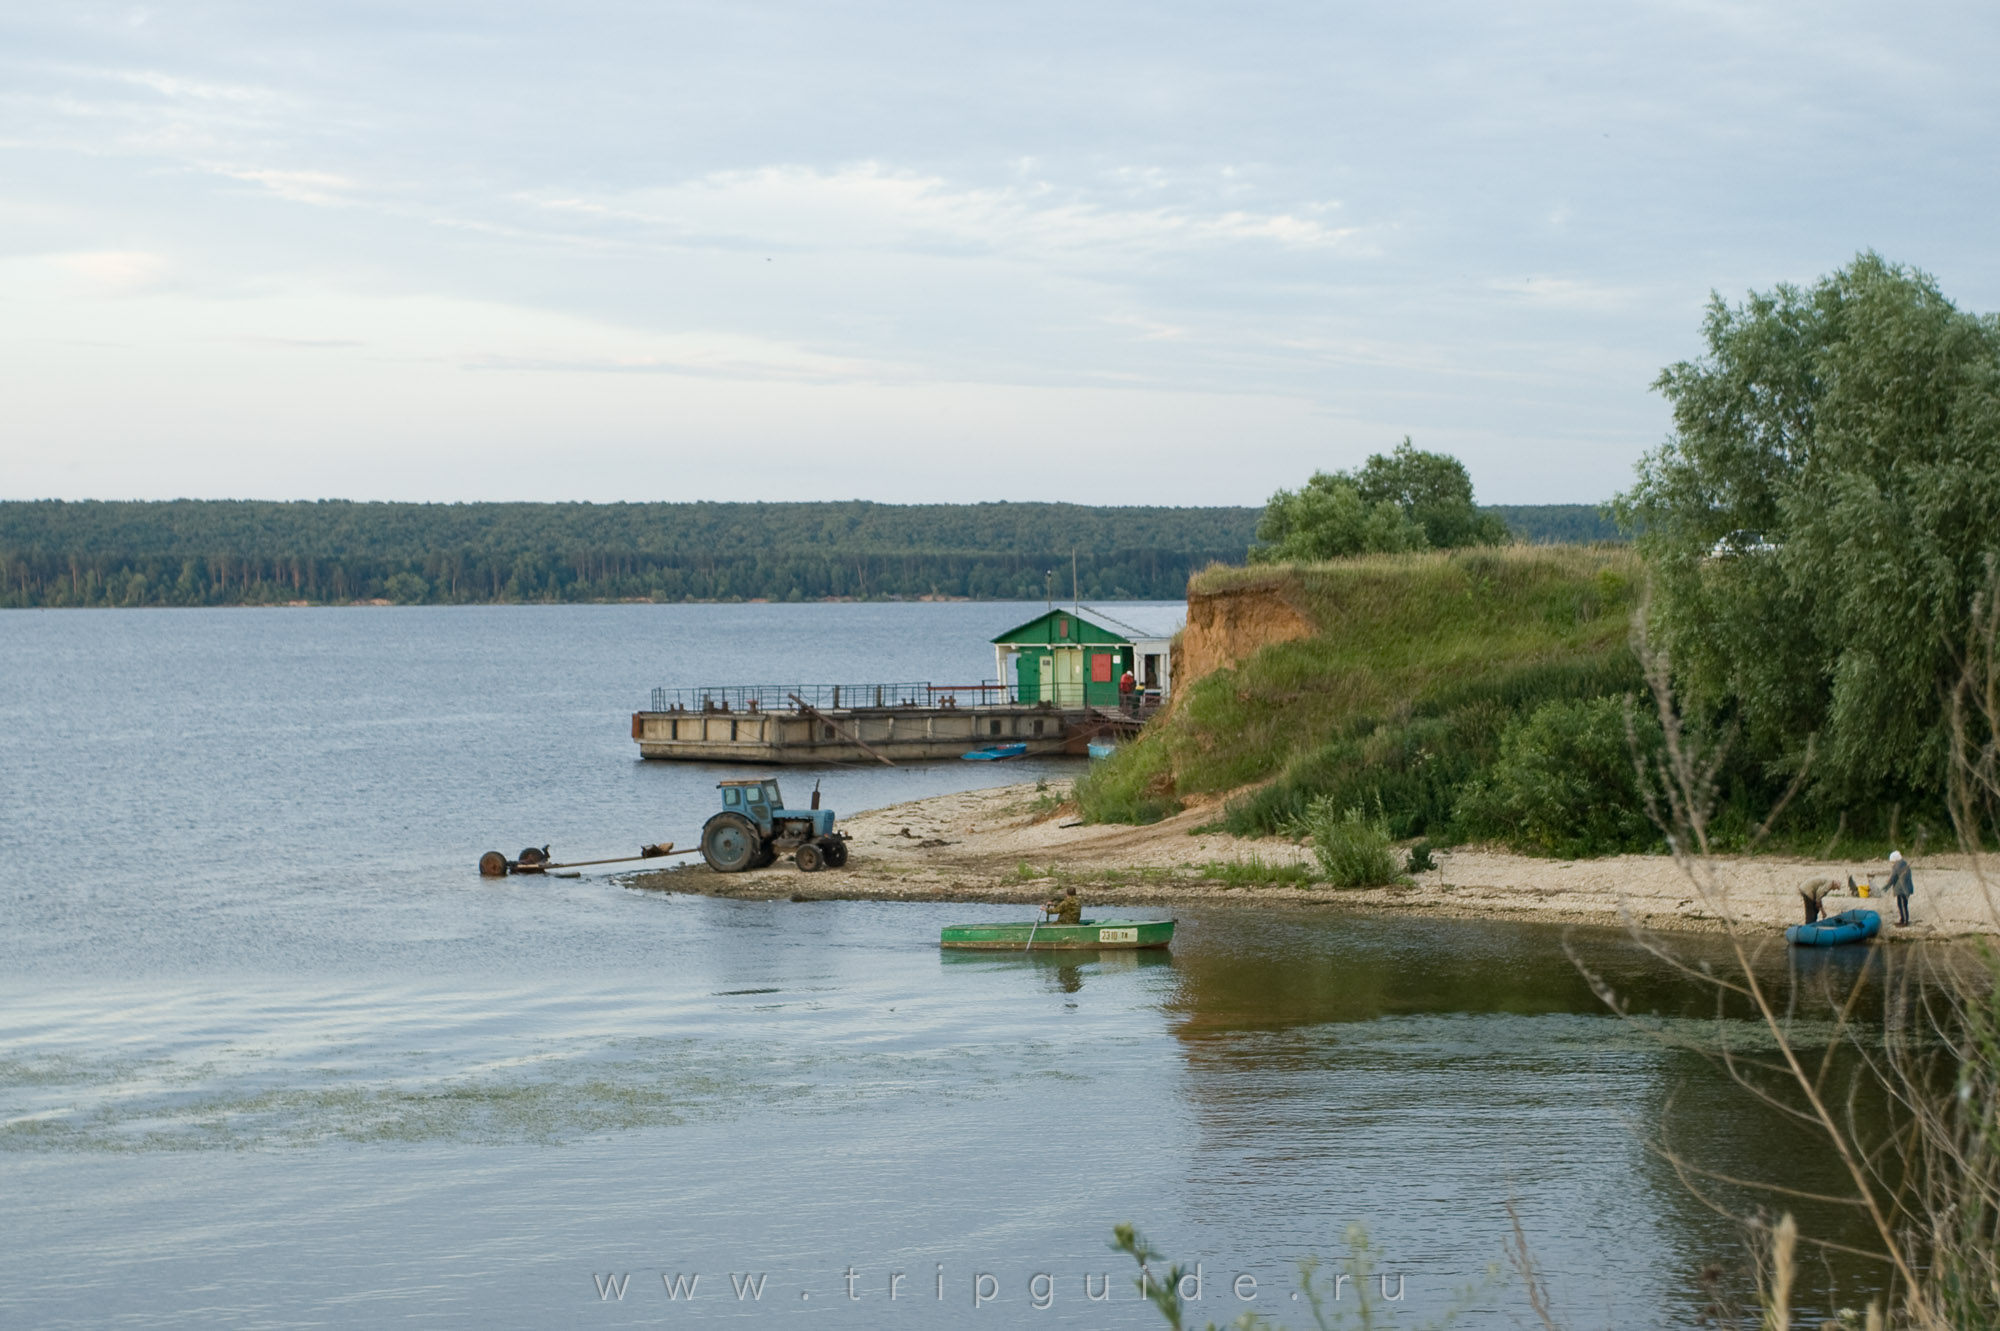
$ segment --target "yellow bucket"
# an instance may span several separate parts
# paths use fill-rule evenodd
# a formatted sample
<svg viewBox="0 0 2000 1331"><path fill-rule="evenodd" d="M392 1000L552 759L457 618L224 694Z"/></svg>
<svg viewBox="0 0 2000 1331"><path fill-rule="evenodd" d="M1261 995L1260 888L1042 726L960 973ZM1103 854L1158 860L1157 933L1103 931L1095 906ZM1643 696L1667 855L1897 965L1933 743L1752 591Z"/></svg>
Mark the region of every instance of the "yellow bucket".
<svg viewBox="0 0 2000 1331"><path fill-rule="evenodd" d="M1858 886L1857 891L1859 897L1866 898L1871 896L1871 885L1867 883L1863 883Z"/></svg>

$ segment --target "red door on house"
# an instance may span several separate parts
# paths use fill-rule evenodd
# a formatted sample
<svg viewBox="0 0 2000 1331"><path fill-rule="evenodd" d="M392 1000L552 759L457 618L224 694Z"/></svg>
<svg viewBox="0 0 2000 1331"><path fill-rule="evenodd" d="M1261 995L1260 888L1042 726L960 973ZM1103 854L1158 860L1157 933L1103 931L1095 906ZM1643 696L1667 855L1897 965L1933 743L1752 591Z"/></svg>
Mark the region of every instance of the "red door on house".
<svg viewBox="0 0 2000 1331"><path fill-rule="evenodd" d="M1115 673L1117 661L1116 655L1109 651L1093 651L1089 655L1086 695L1086 703L1090 705L1115 706L1118 702Z"/></svg>

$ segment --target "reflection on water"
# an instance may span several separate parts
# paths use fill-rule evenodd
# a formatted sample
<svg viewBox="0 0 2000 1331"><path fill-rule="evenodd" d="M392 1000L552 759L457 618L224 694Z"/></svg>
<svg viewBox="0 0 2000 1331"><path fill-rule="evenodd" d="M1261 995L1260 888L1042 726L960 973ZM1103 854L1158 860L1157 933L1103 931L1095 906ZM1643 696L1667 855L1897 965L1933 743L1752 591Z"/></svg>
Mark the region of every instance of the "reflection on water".
<svg viewBox="0 0 2000 1331"><path fill-rule="evenodd" d="M1774 1035L1736 1002L1718 1009L1715 988L1690 981L1619 930L1496 922L1271 913L1203 931L1203 946L1180 957L1169 1011L1194 1077L1186 1088L1208 1132L1230 1139L1283 1124L1284 1148L1368 1156L1392 1177L1418 1170L1424 1188L1439 1189L1454 1171L1482 1174L1517 1201L1533 1193L1524 1183L1563 1165L1577 1172L1575 1203L1603 1237L1600 1253L1650 1280L1673 1268L1687 1291L1700 1265L1730 1262L1738 1249L1716 1206L1744 1215L1774 1204L1795 1212L1807 1234L1865 1248L1868 1227L1852 1209L1798 1197L1775 1200L1728 1180L1764 1180L1823 1197L1847 1191L1844 1170L1794 1123L1734 1083L1730 1070L1757 1067L1777 1049ZM1864 949L1832 954L1774 945L1755 953L1759 977L1788 1019L1787 1038L1814 1059L1830 1046L1836 1009L1875 960ZM1814 1296L1824 1308L1861 1302L1880 1272L1845 1261L1813 1272ZM1735 963L1720 939L1694 935L1667 943L1683 963L1724 973ZM1848 1107L1866 1132L1883 1126L1885 1105L1863 1083ZM1860 1069L1852 1057L1836 1056L1827 1084L1841 1087ZM1854 1009L1863 1029L1879 1019L1879 997L1866 993ZM1626 1018L1609 1017L1592 979L1615 995Z"/></svg>
<svg viewBox="0 0 2000 1331"><path fill-rule="evenodd" d="M1768 1036L1613 932L1281 910L1183 910L1173 952L957 953L936 946L964 904L746 902L623 891L612 879L478 881L473 856L565 824L578 848L658 838L699 822L715 773L634 763L620 715L639 688L716 661L749 669L794 627L833 652L939 640L902 607L553 607L500 611L24 615L1 620L0 929L0 1184L11 1224L0 1254L0 1324L223 1326L413 1322L454 1326L648 1325L683 1316L850 1327L963 1325L980 1272L1000 1288L988 1325L1155 1326L1103 1245L1126 1219L1212 1278L1203 1320L1240 1314L1227 1280L1252 1274L1280 1321L1301 1322L1284 1293L1300 1256L1337 1254L1349 1224L1365 1223L1418 1310L1438 1310L1497 1259L1515 1206L1568 1316L1580 1326L1681 1327L1695 1314L1695 1271L1736 1251L1736 1235L1646 1141L1658 1135L1708 1175L1767 1177L1779 1163L1808 1192L1838 1181L1716 1067L1714 1051L1768 1049ZM828 777L836 808L906 797L982 764ZM1855 954L1778 950L1763 960L1778 992L1808 996L1854 977ZM1802 1304L1821 1308L1868 1276L1839 1264L1807 1273ZM1519 1326L1518 1291L1487 1289L1461 1326ZM894 1272L945 1280L949 1300L887 1301ZM668 1309L662 1271L705 1272L701 1300ZM976 644L987 608L957 606L928 622ZM1630 1004L1633 1020L1607 1018L1570 952ZM773 1296L738 1307L728 1272L764 1272ZM1801 1203L1807 1231L1837 1240L1853 1219ZM601 1299L592 1278L638 1272L627 1301ZM1115 1273L1118 1302L1087 1303L1082 1281ZM1051 1309L1029 1312L1028 1279L1056 1278ZM493 644L561 639L565 651L508 653ZM1824 1040L1802 1001L1799 1038Z"/></svg>
<svg viewBox="0 0 2000 1331"><path fill-rule="evenodd" d="M1020 968L1039 977L1056 992L1074 995L1082 990L1087 976L1121 975L1147 968L1170 968L1173 964L1172 954L1167 949L1127 949L1040 951L1014 950L972 950L940 949L939 955L946 970L968 967L987 968L997 967Z"/></svg>
<svg viewBox="0 0 2000 1331"><path fill-rule="evenodd" d="M1722 1038L1694 989L1670 981L1614 933L1571 933L1569 946L1633 995L1634 1020L1606 1018L1551 927L1214 910L1187 917L1174 952L956 953L934 944L963 906L674 900L592 887L626 922L598 970L494 986L474 946L439 953L444 973L423 983L214 976L192 984L49 983L8 989L0 1031L0 1168L32 1225L0 1262L0 1304L39 1324L73 1315L76 1285L46 1272L103 1268L114 1310L144 1269L151 1294L186 1312L200 1287L268 1264L292 1272L292 1311L324 1310L362 1291L411 1310L409 1254L509 1253L462 1312L468 1323L533 1326L574 1316L576 1283L590 1266L763 1263L808 1294L847 1265L1097 1273L1109 1225L1133 1219L1178 1255L1283 1288L1298 1256L1338 1252L1348 1224L1363 1223L1410 1284L1412 1307L1437 1308L1499 1256L1512 1202L1562 1297L1621 1326L1679 1325L1690 1315L1694 1271L1735 1251L1735 1236L1642 1140L1661 1131L1701 1170L1759 1177L1791 1153L1783 1124L1752 1111L1701 1052ZM313 1213L272 1200L331 1188L330 1204L371 1214L370 1226L331 1236ZM1498 1288L1483 1295L1467 1325L1511 1326L1518 1307ZM1107 1322L1079 1303L1049 1311L1059 1325L1145 1325L1136 1307ZM842 1325L879 1325L880 1307L828 1305L815 1314ZM1853 1273L1813 1274L1805 1303L1854 1289ZM1808 1230L1837 1239L1852 1222L1805 1208ZM1732 1021L1726 1037L1739 1053L1759 1049L1757 1027ZM1808 1190L1838 1181L1809 1159L1792 1176ZM217 1164L192 1176L176 1162L194 1156ZM221 1223L242 1240L203 1238Z"/></svg>

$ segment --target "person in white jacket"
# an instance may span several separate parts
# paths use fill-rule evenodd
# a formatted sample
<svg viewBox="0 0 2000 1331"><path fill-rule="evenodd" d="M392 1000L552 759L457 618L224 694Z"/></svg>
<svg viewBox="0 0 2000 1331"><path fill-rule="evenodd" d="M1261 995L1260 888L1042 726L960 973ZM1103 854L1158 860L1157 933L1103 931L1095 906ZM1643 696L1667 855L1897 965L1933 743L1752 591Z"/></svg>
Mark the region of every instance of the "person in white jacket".
<svg viewBox="0 0 2000 1331"><path fill-rule="evenodd" d="M1889 855L1890 873L1887 887L1895 896L1899 914L1898 927L1906 927L1910 924L1909 913L1909 901L1914 889L1910 866L1898 850L1892 850Z"/></svg>

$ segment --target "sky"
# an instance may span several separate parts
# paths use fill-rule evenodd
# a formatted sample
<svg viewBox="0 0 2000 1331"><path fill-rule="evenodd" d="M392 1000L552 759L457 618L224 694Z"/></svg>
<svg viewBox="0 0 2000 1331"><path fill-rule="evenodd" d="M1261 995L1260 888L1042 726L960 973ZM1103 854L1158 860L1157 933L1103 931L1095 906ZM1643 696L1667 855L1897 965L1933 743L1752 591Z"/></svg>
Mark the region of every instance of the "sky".
<svg viewBox="0 0 2000 1331"><path fill-rule="evenodd" d="M1411 439L1463 459L1486 503L1601 502L1671 424L1651 383L1664 365L1697 355L1703 303L1827 274L1866 248L1928 271L1964 309L2000 310L2000 10L1988 4L1444 3L692 3L196 3L138 6L0 0L0 498L727 499L1243 504Z"/></svg>

